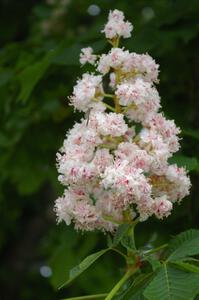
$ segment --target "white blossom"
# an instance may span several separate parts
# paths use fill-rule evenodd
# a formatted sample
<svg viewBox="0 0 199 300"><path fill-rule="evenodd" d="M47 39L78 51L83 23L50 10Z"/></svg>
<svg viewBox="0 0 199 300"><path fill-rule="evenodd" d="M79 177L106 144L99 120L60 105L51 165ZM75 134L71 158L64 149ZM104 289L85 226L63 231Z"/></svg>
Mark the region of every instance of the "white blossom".
<svg viewBox="0 0 199 300"><path fill-rule="evenodd" d="M95 62L97 58L97 56L93 54L93 49L90 47L86 47L88 48L83 48L81 49L80 58L80 63L83 65L87 63L89 63L93 65L94 65Z"/></svg>
<svg viewBox="0 0 199 300"><path fill-rule="evenodd" d="M102 31L103 32L105 33L106 38L111 39L112 39L118 36L119 37L127 38L131 37L131 32L133 29L133 27L131 23L127 21L125 23L124 18L124 13L116 9L114 11L110 11L107 23Z"/></svg>
<svg viewBox="0 0 199 300"><path fill-rule="evenodd" d="M129 22L124 20L123 12L116 10L110 12L108 21L103 31L105 35L114 46L110 51L99 56L94 55L91 47L83 48L80 57L81 64L89 63L94 65L98 73L94 74L84 73L75 86L69 103L76 109L85 113L84 117L67 132L63 145L57 154L57 168L59 175L58 180L64 185L65 189L63 196L58 198L54 204L58 222L63 220L68 225L73 222L77 230L93 230L114 231L118 223L126 222L124 218L124 211L133 219L137 216L140 221L145 221L154 214L158 219L163 219L171 214L174 202L179 202L189 194L191 184L185 168L169 163L169 159L180 148L179 137L180 130L173 120L167 120L161 111L160 97L154 84L158 82L159 65L147 54L130 53L127 49L120 48L118 43L120 37L129 38L133 27Z"/></svg>

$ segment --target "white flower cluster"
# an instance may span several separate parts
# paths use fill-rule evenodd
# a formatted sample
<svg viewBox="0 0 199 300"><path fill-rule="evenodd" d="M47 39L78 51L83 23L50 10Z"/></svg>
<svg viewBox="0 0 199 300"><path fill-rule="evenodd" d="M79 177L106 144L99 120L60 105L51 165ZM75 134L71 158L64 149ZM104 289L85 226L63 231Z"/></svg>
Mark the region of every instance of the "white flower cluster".
<svg viewBox="0 0 199 300"><path fill-rule="evenodd" d="M113 10L115 11L110 11L107 24L105 26L103 31L101 32L104 32L107 39L111 39L119 37L128 38L131 36L131 32L133 29L133 27L131 23L127 21L125 23L124 19L124 15L123 12L118 10Z"/></svg>
<svg viewBox="0 0 199 300"><path fill-rule="evenodd" d="M179 202L189 193L190 181L184 168L179 168L176 164L170 165L167 160L179 149L179 140L178 135L181 131L176 126L173 120L166 120L164 116L159 110L161 106L159 94L154 84L158 82L158 66L148 54L137 54L118 47L120 37L129 37L133 27L129 22L125 22L123 13L117 10L110 12L108 21L104 29L105 36L110 40L113 46L109 53L100 55L94 55L92 48L83 48L80 57L81 64L89 63L95 66L97 74L91 74L85 73L77 82L69 102L78 110L86 113L84 118L68 132L62 148L57 155L57 166L59 174L59 180L66 188L63 196L56 200L55 208L58 221L64 220L67 224L74 222L76 229L87 230L99 229L106 231L112 231L120 224L131 221L135 217L143 221L153 215L160 219L169 215L175 202ZM107 73L109 73L110 82L107 83ZM107 91L103 88L103 82L106 87Z"/></svg>

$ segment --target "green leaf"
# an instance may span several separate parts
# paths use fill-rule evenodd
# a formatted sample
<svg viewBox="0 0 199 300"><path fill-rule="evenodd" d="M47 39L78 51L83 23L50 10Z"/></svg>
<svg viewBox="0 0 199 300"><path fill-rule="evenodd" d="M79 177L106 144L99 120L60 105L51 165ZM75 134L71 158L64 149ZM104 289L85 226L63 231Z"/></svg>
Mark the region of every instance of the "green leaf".
<svg viewBox="0 0 199 300"><path fill-rule="evenodd" d="M134 224L129 225L127 232L122 236L121 243L125 248L131 251L134 250L132 251L136 250L136 248L134 236L135 227L138 222L138 220L134 222Z"/></svg>
<svg viewBox="0 0 199 300"><path fill-rule="evenodd" d="M173 163L175 163L180 167L186 167L186 169L190 171L192 170L196 170L198 167L198 160L194 157L188 157L181 155L175 154L177 155L173 155L173 157L169 159L169 163L175 164Z"/></svg>
<svg viewBox="0 0 199 300"><path fill-rule="evenodd" d="M103 299L109 294L105 293L103 294L89 295L77 297L67 298L61 299L64 300L92 300L99 299Z"/></svg>
<svg viewBox="0 0 199 300"><path fill-rule="evenodd" d="M63 47L58 54L54 57L52 61L54 64L61 65L67 65L67 66L71 65L76 66L74 65L80 66L79 59L80 52L82 47L83 46L79 44L75 44L67 47Z"/></svg>
<svg viewBox="0 0 199 300"><path fill-rule="evenodd" d="M64 286L68 285L75 279L80 275L87 269L99 258L109 250L111 249L107 248L99 251L95 253L90 255L84 259L81 263L73 268L69 273L69 279L63 284L59 287L62 288Z"/></svg>
<svg viewBox="0 0 199 300"><path fill-rule="evenodd" d="M182 134L183 133L185 135L189 136L198 140L199 140L199 130L195 130L187 129L188 130L183 130Z"/></svg>
<svg viewBox="0 0 199 300"><path fill-rule="evenodd" d="M49 265L53 271L52 276L50 279L52 286L56 289L65 281L66 281L68 276L67 276L71 268L78 263L77 258L78 257L76 256L81 257L82 253L79 253L78 244L80 243L80 241L79 237L76 232L69 227L68 227L63 231L59 231L59 239L57 245L53 250L53 254L49 261ZM87 251L92 251L92 247L90 250L86 249L85 253L82 254L86 256ZM73 248L74 250L74 248L78 250L74 253ZM89 240L90 244L92 244L91 240ZM81 245L82 247L82 242Z"/></svg>
<svg viewBox="0 0 199 300"><path fill-rule="evenodd" d="M199 291L199 275L194 273L186 272L171 267L164 264L152 281L145 290L144 295L148 300L192 300L196 296Z"/></svg>
<svg viewBox="0 0 199 300"><path fill-rule="evenodd" d="M3 68L1 69L0 70L0 87L8 83L10 79L12 79L14 75L14 72L13 72L9 70L4 70Z"/></svg>
<svg viewBox="0 0 199 300"><path fill-rule="evenodd" d="M55 64L59 65L76 66L80 66L79 57L81 50L84 46L82 44L78 43L65 47L62 47L57 55L53 58L52 62ZM90 45L94 50L94 51L98 52L104 49L104 48L106 44L103 40L101 40L94 43L91 43Z"/></svg>
<svg viewBox="0 0 199 300"><path fill-rule="evenodd" d="M146 258L146 259L150 264L152 267L153 271L155 271L161 267L161 264L158 259L154 256L151 255Z"/></svg>
<svg viewBox="0 0 199 300"><path fill-rule="evenodd" d="M49 66L51 62L52 57L55 55L55 51L50 51L42 60L24 69L19 76L19 81L21 85L21 89L20 93L18 97L18 100L25 101L28 99L35 86L42 77L46 71Z"/></svg>
<svg viewBox="0 0 199 300"><path fill-rule="evenodd" d="M199 267L189 263L185 262L172 262L172 264L174 264L181 269L189 271L194 273L198 273L199 275Z"/></svg>
<svg viewBox="0 0 199 300"><path fill-rule="evenodd" d="M64 223L57 228L57 234L58 240L55 247L53 248L52 255L48 262L52 270L52 275L50 279L52 285L56 289L66 281L68 280L68 275L71 269L76 265L88 255L88 253L92 253L98 241L96 236L92 234L85 234L83 239L81 235L80 235L74 230L70 226L66 227L65 227ZM60 232L60 226L62 227ZM81 247L78 246L81 244ZM90 292L90 290L87 291ZM81 283L82 285L82 280Z"/></svg>
<svg viewBox="0 0 199 300"><path fill-rule="evenodd" d="M143 295L144 290L151 280L153 276L153 273L150 273L146 274L141 274L135 279L133 283L117 300L142 300L146 299Z"/></svg>
<svg viewBox="0 0 199 300"><path fill-rule="evenodd" d="M82 47L81 45L77 44L75 44L69 47L65 47L64 42L58 45L55 49L50 51L38 62L34 63L23 70L20 74L18 78L21 86L21 90L19 96L18 95L18 100L26 101L29 97L34 88L39 81L43 76L48 68L52 63L56 64L67 65L79 65L79 54Z"/></svg>
<svg viewBox="0 0 199 300"><path fill-rule="evenodd" d="M130 225L128 224L123 224L119 226L115 234L113 241L112 247L113 247L117 246L124 237L129 229L130 227Z"/></svg>
<svg viewBox="0 0 199 300"><path fill-rule="evenodd" d="M168 252L169 256L168 257L168 261L176 261L181 260L188 256L199 254L199 230L193 229L189 230L181 233L174 238L173 239L170 243L169 245Z"/></svg>
<svg viewBox="0 0 199 300"><path fill-rule="evenodd" d="M124 247L129 250L135 250L135 246L134 241L131 236L124 235L121 241L121 242Z"/></svg>
<svg viewBox="0 0 199 300"><path fill-rule="evenodd" d="M110 249L113 245L113 241L112 238L110 234L107 234L107 245Z"/></svg>
<svg viewBox="0 0 199 300"><path fill-rule="evenodd" d="M168 244L164 244L159 246L158 247L147 250L144 252L144 255L147 255L158 252L159 251L160 251L168 246Z"/></svg>

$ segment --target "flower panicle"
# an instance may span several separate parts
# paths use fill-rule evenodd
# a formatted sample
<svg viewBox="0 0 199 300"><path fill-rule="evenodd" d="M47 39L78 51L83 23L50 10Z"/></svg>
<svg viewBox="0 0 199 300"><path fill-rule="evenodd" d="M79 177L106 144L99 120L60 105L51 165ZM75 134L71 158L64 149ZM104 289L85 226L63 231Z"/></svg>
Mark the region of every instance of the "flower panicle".
<svg viewBox="0 0 199 300"><path fill-rule="evenodd" d="M59 175L58 179L65 187L64 195L56 200L55 207L58 221L65 221L68 226L72 221L77 230L93 230L114 231L118 225L124 223L126 211L132 220L138 217L140 221L144 221L154 214L159 220L169 216L175 202L180 202L189 193L190 185L190 180L185 169L174 164L169 164L169 158L180 149L179 136L180 130L173 120L167 120L161 110L161 103L159 94L156 88L158 82L159 66L149 54L143 54L131 53L127 50L119 47L119 38L129 38L133 29L132 23L125 21L124 13L118 10L114 10L109 13L108 21L102 31L113 46L109 52L101 55L96 55L91 47L83 48L79 58L82 65L89 63L96 69L94 73L84 73L81 79L78 79L69 102L75 109L85 113L85 117L68 132L61 149L57 156L57 167Z"/></svg>

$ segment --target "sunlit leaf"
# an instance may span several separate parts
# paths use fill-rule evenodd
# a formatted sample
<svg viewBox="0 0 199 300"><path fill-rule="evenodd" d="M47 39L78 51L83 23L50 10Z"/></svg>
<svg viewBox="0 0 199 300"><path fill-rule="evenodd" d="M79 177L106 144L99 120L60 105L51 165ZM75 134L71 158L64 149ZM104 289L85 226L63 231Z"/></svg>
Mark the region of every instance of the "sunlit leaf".
<svg viewBox="0 0 199 300"><path fill-rule="evenodd" d="M194 273L187 272L173 268L164 264L152 281L146 289L143 295L149 300L192 300L196 296L199 291L199 275Z"/></svg>
<svg viewBox="0 0 199 300"><path fill-rule="evenodd" d="M190 171L193 170L197 169L199 164L198 160L196 158L192 157L193 158L180 155L177 154L175 155L169 159L169 162L173 164L175 163L180 167L186 167L186 169Z"/></svg>
<svg viewBox="0 0 199 300"><path fill-rule="evenodd" d="M199 274L199 267L189 263L185 262L184 262L178 261L180 262L172 262L172 264L173 264L177 267L183 270L188 271Z"/></svg>
<svg viewBox="0 0 199 300"><path fill-rule="evenodd" d="M154 256L151 255L147 257L146 260L151 264L153 271L155 271L161 267L161 264L159 260Z"/></svg>
<svg viewBox="0 0 199 300"><path fill-rule="evenodd" d="M50 51L41 61L37 62L36 61L33 65L29 66L22 71L19 76L20 86L21 84L21 89L20 93L18 97L18 100L25 101L28 99L35 86L42 77L46 71L50 64L53 56L55 55L54 51Z"/></svg>
<svg viewBox="0 0 199 300"><path fill-rule="evenodd" d="M191 137L195 139L199 140L199 130L197 130L185 129L187 130L183 130L182 134L183 132L183 134Z"/></svg>
<svg viewBox="0 0 199 300"><path fill-rule="evenodd" d="M118 245L122 239L126 234L130 227L130 225L128 224L123 224L119 226L116 232L113 240L113 244L112 247L114 247Z"/></svg>
<svg viewBox="0 0 199 300"><path fill-rule="evenodd" d="M134 281L128 289L119 296L118 297L116 300L142 300L146 299L143 294L144 291L146 287L150 282L152 280L153 274L154 273L148 273L146 274L141 274L134 279Z"/></svg>
<svg viewBox="0 0 199 300"><path fill-rule="evenodd" d="M68 285L75 279L80 275L87 269L99 258L109 250L109 248L106 249L102 250L101 250L97 252L86 257L80 264L76 266L72 269L70 271L69 275L69 279L63 284L59 287L62 288L64 286Z"/></svg>
<svg viewBox="0 0 199 300"><path fill-rule="evenodd" d="M189 230L181 233L174 238L172 240L169 245L168 250L168 261L173 261L182 260L182 259L187 257L188 256L199 254L199 230L193 229Z"/></svg>

